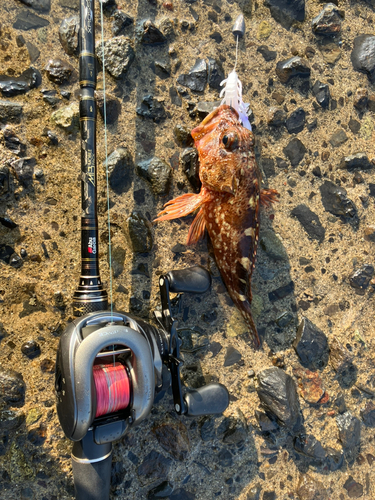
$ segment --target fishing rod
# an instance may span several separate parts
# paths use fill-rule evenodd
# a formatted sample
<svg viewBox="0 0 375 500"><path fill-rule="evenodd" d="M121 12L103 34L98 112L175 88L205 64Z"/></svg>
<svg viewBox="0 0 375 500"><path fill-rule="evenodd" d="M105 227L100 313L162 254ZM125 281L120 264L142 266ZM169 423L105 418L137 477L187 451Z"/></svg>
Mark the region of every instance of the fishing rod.
<svg viewBox="0 0 375 500"><path fill-rule="evenodd" d="M156 326L127 313L114 312L112 307L108 310L108 298L99 275L96 152L96 105L95 101L96 69L94 26L94 0L80 0L80 85L81 89L80 108L82 193L81 242L81 274L78 287L73 297L73 312L76 317L66 328L60 339L56 361L55 384L58 417L65 435L74 442L72 452L72 463L76 500L109 500L112 456L112 443L118 440L149 415L154 404L161 399L171 385L174 408L178 415L195 416L223 413L229 403L229 393L222 384L212 383L193 390L182 387L180 372L183 362L180 356L180 344L171 308L170 293L204 293L210 289L211 277L207 270L199 266L187 269L170 271L159 277L161 311L154 311Z"/></svg>

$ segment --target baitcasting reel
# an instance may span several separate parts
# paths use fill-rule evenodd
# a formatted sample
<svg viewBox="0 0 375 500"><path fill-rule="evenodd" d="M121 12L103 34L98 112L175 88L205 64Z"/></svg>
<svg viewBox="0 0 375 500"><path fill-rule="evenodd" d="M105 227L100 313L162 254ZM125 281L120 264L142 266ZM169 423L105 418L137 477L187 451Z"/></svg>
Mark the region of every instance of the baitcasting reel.
<svg viewBox="0 0 375 500"><path fill-rule="evenodd" d="M209 289L211 281L209 273L199 265L188 269L169 272L159 278L162 312L154 312L159 327L153 326L138 318L127 314L107 311L88 314L70 323L61 338L57 355L55 384L57 397L57 410L60 423L66 436L74 441L72 456L73 471L77 500L105 500L109 498L112 442L121 438L130 429L148 416L154 403L160 399L171 384L175 411L180 415L197 416L222 413L230 403L227 389L219 383L212 383L195 390L182 390L180 371L182 363L179 350L180 342L176 330L176 323L171 314L170 292L177 293L181 292L204 293Z"/></svg>

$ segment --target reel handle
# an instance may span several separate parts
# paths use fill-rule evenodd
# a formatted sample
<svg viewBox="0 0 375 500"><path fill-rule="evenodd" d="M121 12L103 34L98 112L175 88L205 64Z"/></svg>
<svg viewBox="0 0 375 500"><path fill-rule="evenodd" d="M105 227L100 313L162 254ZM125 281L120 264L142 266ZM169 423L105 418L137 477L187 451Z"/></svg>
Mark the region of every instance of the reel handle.
<svg viewBox="0 0 375 500"><path fill-rule="evenodd" d="M112 451L112 443L107 443L103 445L95 444L93 431L89 431L82 440L74 443L72 453L72 465L76 500L109 500L110 492L111 471Z"/></svg>
<svg viewBox="0 0 375 500"><path fill-rule="evenodd" d="M178 270L169 271L165 276L167 277L169 284L169 291L173 293L185 292L192 293L204 293L210 288L211 282L211 276L207 270L200 266L194 266L189 268Z"/></svg>
<svg viewBox="0 0 375 500"><path fill-rule="evenodd" d="M221 414L229 406L229 393L225 386L219 383L211 383L198 388L199 389L190 390L184 395L186 414L188 416L196 417L200 416L216 414Z"/></svg>

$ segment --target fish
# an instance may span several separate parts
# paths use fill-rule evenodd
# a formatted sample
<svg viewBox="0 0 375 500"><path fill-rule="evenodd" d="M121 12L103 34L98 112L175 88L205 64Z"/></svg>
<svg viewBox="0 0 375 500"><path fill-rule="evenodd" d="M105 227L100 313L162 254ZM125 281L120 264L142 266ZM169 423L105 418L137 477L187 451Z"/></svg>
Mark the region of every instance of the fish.
<svg viewBox="0 0 375 500"><path fill-rule="evenodd" d="M259 235L259 205L269 206L277 200L278 192L273 189L261 189L261 174L256 162L254 150L254 136L252 131L242 125L237 110L226 104L222 104L214 110L191 132L199 157L199 176L202 184L200 194L186 193L166 203L163 209L158 215L154 222L170 220L185 216L198 210L189 230L187 238L187 245L195 244L202 238L206 229L212 242L215 259L230 296L246 321L250 335L256 348L261 345L251 311L252 294L251 289L251 279L254 267Z"/></svg>

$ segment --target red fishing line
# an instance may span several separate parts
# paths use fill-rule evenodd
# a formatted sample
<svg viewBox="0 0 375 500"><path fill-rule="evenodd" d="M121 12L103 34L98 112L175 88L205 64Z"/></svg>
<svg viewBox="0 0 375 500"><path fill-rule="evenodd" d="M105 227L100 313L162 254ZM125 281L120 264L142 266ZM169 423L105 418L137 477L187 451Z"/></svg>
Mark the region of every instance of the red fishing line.
<svg viewBox="0 0 375 500"><path fill-rule="evenodd" d="M114 364L104 365L102 364L94 365L93 370L94 379L96 390L97 407L96 408L96 417L97 417L123 409L128 406L130 399L130 381L125 367L121 363L117 362Z"/></svg>

